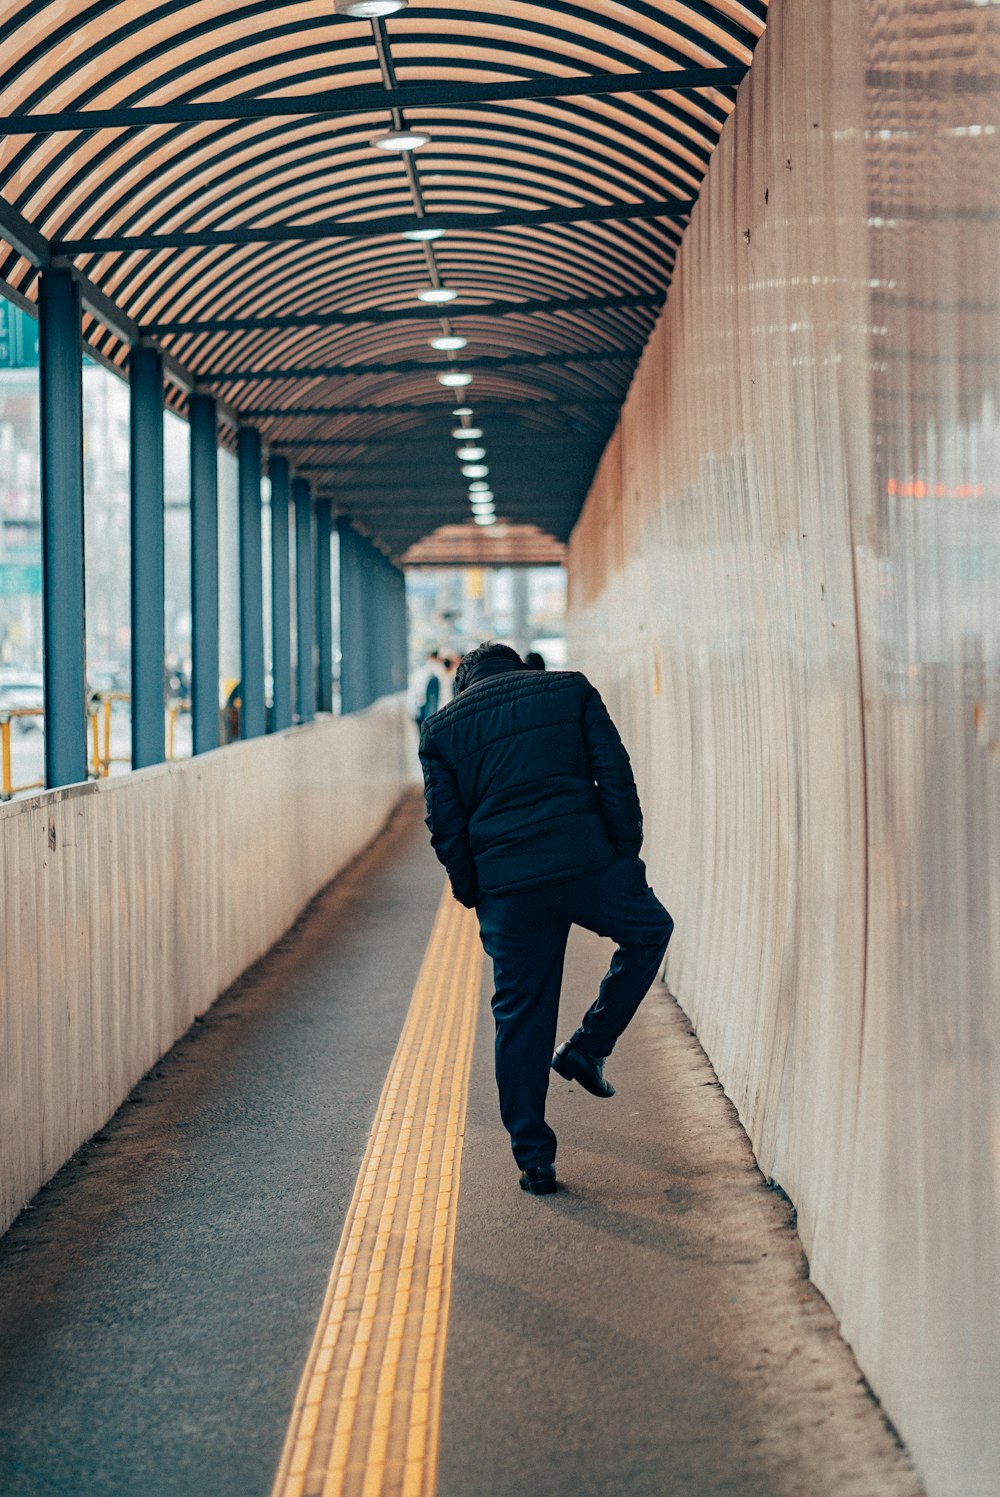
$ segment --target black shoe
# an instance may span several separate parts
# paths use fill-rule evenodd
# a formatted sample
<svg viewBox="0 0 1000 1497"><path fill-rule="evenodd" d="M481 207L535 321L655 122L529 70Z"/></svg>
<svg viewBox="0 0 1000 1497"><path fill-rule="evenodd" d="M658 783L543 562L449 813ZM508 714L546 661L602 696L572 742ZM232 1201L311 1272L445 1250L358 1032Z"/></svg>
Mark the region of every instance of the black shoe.
<svg viewBox="0 0 1000 1497"><path fill-rule="evenodd" d="M552 1069L565 1079L578 1082L586 1091L599 1098L609 1098L615 1094L615 1088L603 1076L604 1058L595 1058L579 1050L567 1041L558 1048L551 1062Z"/></svg>
<svg viewBox="0 0 1000 1497"><path fill-rule="evenodd" d="M554 1163L528 1168L521 1173L519 1183L522 1190L535 1195L541 1195L555 1193L558 1188Z"/></svg>

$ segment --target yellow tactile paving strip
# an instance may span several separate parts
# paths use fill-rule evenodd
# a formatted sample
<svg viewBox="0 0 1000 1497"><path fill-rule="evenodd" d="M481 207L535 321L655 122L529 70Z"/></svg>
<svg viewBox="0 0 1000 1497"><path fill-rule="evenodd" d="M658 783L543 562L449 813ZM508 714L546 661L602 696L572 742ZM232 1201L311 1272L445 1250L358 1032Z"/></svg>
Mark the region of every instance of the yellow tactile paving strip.
<svg viewBox="0 0 1000 1497"><path fill-rule="evenodd" d="M482 959L475 916L458 905L445 889L400 1040L388 1074L335 1259L322 1313L299 1387L272 1497L433 1497L436 1475L441 1389L449 1305L461 1151Z"/></svg>

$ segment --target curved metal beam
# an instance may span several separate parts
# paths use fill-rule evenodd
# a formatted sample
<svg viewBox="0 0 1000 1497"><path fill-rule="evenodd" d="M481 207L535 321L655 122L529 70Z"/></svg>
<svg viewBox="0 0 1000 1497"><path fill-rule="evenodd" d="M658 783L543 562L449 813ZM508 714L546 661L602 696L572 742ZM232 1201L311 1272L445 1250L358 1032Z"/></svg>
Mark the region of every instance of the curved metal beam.
<svg viewBox="0 0 1000 1497"><path fill-rule="evenodd" d="M407 84L390 89L358 86L291 97L264 98L239 97L222 101L66 111L52 114L19 113L0 117L0 134L13 135L159 127L170 124L312 115L333 117L416 108L445 108L485 102L733 87L739 84L747 68L741 65L728 67L645 70L628 73L600 73L567 77L545 77L480 84Z"/></svg>
<svg viewBox="0 0 1000 1497"><path fill-rule="evenodd" d="M569 528L669 282L685 222L765 21L762 0L679 0L665 10L656 0L555 0L541 10L500 8L485 31L452 1L388 24L343 29L328 9L289 12L274 0L236 0L223 12L193 0L66 0L14 0L14 17L3 25L9 148L0 186L32 224L10 220L16 249L0 261L14 294L32 300L39 264L70 254L87 303L86 336L97 357L121 369L129 342L155 340L173 351L169 404L184 413L187 389L216 389L239 404L274 452L284 449L361 510L371 531L415 539L443 514L465 514L447 426L467 395L438 387L426 342L431 327L465 332L470 344L457 365L476 372L468 401L487 430L499 504L509 516L543 513L560 535ZM428 151L400 163L369 148L377 116L400 123L435 120ZM438 224L453 231L441 245L409 245L391 235ZM458 290L461 303L432 309L414 299L427 283ZM529 451L545 481L524 486L520 460ZM391 47L406 48L404 81L397 81Z"/></svg>
<svg viewBox="0 0 1000 1497"><path fill-rule="evenodd" d="M371 239L426 228L482 232L514 227L583 222L604 222L657 218L687 218L695 205L696 199L667 198L653 201L585 206L554 207L541 210L509 210L497 213L431 213L421 218L414 214L369 220L344 220L315 224L292 224L186 232L124 235L53 241L53 252L62 255L124 253L145 250L200 248L238 244L263 243L340 238Z"/></svg>
<svg viewBox="0 0 1000 1497"><path fill-rule="evenodd" d="M390 362L376 362L349 364L321 364L316 366L263 368L246 367L198 370L197 377L200 382L244 382L309 380L393 373L436 373L445 365L445 360L409 359ZM499 357L481 356L472 361L472 371L480 374L501 373L508 368L531 367L542 364L604 363L639 358L644 344L599 350L576 350L567 352L521 353L505 354Z"/></svg>
<svg viewBox="0 0 1000 1497"><path fill-rule="evenodd" d="M319 328L354 324L369 325L403 322L435 322L444 317L450 320L473 317L496 317L597 311L636 307L658 307L664 299L664 293L634 292L615 296L554 298L534 301L494 301L470 305L449 304L441 309L431 306L402 310L370 309L358 312L320 312L251 317L215 318L154 322L144 326L144 334L155 337L186 334L268 330L287 328Z"/></svg>

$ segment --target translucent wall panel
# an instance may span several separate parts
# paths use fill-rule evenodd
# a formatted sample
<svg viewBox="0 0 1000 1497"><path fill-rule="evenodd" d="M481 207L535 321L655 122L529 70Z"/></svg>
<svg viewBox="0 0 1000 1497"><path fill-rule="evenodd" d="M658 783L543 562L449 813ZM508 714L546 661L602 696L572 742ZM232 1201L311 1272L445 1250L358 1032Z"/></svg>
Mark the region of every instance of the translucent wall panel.
<svg viewBox="0 0 1000 1497"><path fill-rule="evenodd" d="M810 6L777 6L705 182L670 296L571 544L571 662L589 670L608 695L633 754L646 806L653 879L678 921L667 973L738 1108L763 1166L794 1197L811 1268L935 1497L991 1497L1000 1487L996 1390L1000 1382L1000 1023L995 998L1000 959L1000 545L998 541L1000 364L998 7L826 0Z"/></svg>
<svg viewBox="0 0 1000 1497"><path fill-rule="evenodd" d="M86 654L89 711L88 748L89 774L125 773L131 765L131 533L129 477L130 457L130 400L127 382L85 356L83 374ZM91 730L97 721L96 742Z"/></svg>
<svg viewBox="0 0 1000 1497"><path fill-rule="evenodd" d="M191 751L190 683L191 679L191 591L190 558L191 533L189 440L190 429L187 423L169 411L164 411L164 512L165 689L167 708L167 753L169 758L186 757Z"/></svg>
<svg viewBox="0 0 1000 1497"><path fill-rule="evenodd" d="M10 710L8 783L0 791L37 784L44 778L43 718L38 711L43 701L42 570L40 511L39 362L37 323L27 312L0 297L0 719Z"/></svg>
<svg viewBox="0 0 1000 1497"><path fill-rule="evenodd" d="M93 688L129 691L131 677L129 434L129 392L127 383L104 367L85 358L83 378L87 660L88 684Z"/></svg>
<svg viewBox="0 0 1000 1497"><path fill-rule="evenodd" d="M221 692L224 697L238 682L241 674L240 651L238 517L238 470L235 456L221 448L218 456L219 588L220 671Z"/></svg>
<svg viewBox="0 0 1000 1497"><path fill-rule="evenodd" d="M272 545L270 497L270 480L265 474L261 481L261 510L263 610L265 679L265 698L269 714L273 703L273 650Z"/></svg>
<svg viewBox="0 0 1000 1497"><path fill-rule="evenodd" d="M340 539L335 525L331 529L331 597L333 652L333 688L332 705L335 715L341 712L341 690L342 656L340 648L341 623L340 616Z"/></svg>

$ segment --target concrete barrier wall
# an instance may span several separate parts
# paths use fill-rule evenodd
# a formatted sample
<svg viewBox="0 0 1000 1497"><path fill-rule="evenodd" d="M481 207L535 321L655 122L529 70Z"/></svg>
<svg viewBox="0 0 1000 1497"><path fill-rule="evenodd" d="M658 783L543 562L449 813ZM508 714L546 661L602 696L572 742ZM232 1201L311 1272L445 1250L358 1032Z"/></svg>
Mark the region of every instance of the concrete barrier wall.
<svg viewBox="0 0 1000 1497"><path fill-rule="evenodd" d="M0 807L0 981L0 1231L42 1184L116 1110L132 1086L233 981L284 933L313 895L374 837L417 773L416 745L402 698L391 698L360 714L330 719L127 776L69 788Z"/></svg>
<svg viewBox="0 0 1000 1497"><path fill-rule="evenodd" d="M794 1198L811 1271L935 1497L994 1497L1000 1489L1000 1295L1000 796L1000 455L999 94L996 8L819 0L770 7L768 31L725 130L680 255L678 274L571 544L571 657L602 686L633 755L646 809L651 876L678 921L667 974L736 1105L764 1169Z"/></svg>

